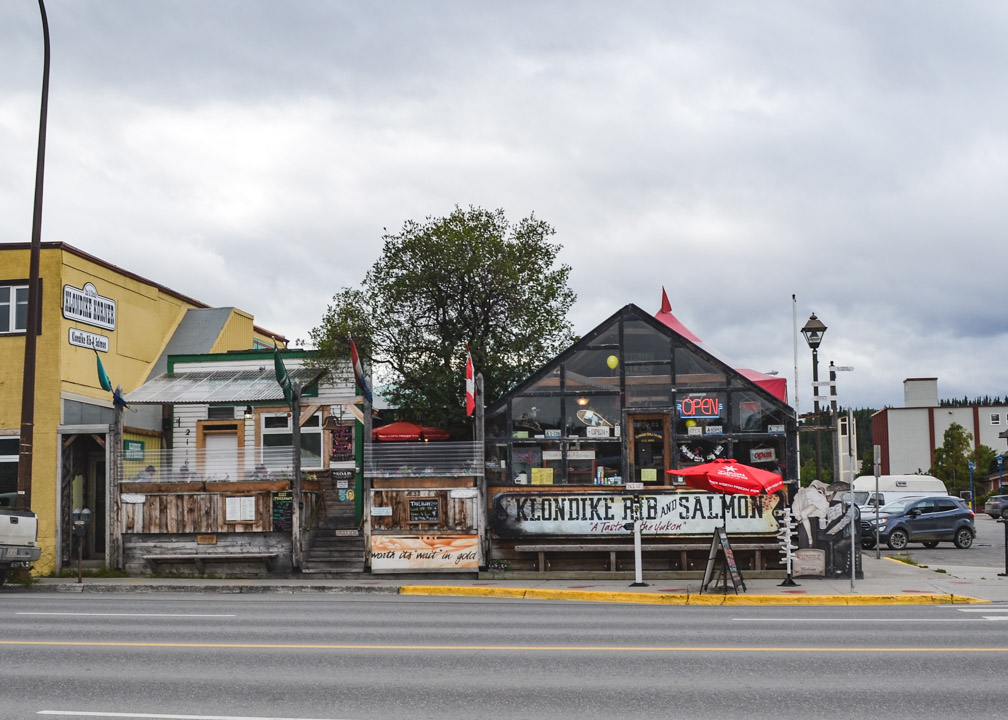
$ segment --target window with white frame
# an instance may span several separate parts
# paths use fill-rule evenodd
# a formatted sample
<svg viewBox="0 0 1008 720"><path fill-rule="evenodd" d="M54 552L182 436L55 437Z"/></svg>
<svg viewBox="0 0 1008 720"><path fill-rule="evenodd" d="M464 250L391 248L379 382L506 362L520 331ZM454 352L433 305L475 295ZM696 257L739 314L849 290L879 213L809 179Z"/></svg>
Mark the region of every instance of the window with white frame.
<svg viewBox="0 0 1008 720"><path fill-rule="evenodd" d="M990 413L990 421L991 425L1000 425L1000 413Z"/></svg>
<svg viewBox="0 0 1008 720"><path fill-rule="evenodd" d="M19 455L19 436L5 436L0 438L0 507L13 507L16 503Z"/></svg>
<svg viewBox="0 0 1008 720"><path fill-rule="evenodd" d="M0 284L0 334L26 333L27 325L28 285Z"/></svg>
<svg viewBox="0 0 1008 720"><path fill-rule="evenodd" d="M262 462L267 466L271 465L270 458L278 458L278 451L284 449L291 450L293 439L293 422L291 413L264 413L260 415L262 446ZM300 428L301 470L322 470L322 421L321 412L315 412Z"/></svg>

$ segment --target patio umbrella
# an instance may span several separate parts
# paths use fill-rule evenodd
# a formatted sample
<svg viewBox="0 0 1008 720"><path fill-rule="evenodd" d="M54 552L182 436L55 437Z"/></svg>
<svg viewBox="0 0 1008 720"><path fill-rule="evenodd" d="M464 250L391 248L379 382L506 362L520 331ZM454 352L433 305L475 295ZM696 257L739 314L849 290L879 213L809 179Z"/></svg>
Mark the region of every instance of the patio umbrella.
<svg viewBox="0 0 1008 720"><path fill-rule="evenodd" d="M694 488L722 494L723 522L726 528L727 512L726 494L740 494L755 496L765 493L770 494L783 489L782 475L743 464L733 459L717 459L711 462L676 470L668 470L667 474L682 476L687 485Z"/></svg>
<svg viewBox="0 0 1008 720"><path fill-rule="evenodd" d="M733 459L718 459L707 463L676 470L668 470L667 473L683 477L687 485L698 489L725 494L741 494L755 496L764 493L770 494L783 489L783 480L780 474L743 464Z"/></svg>
<svg viewBox="0 0 1008 720"><path fill-rule="evenodd" d="M431 426L425 426L406 421L398 421L372 430L372 441L387 442L445 441L450 439L450 433L443 429Z"/></svg>

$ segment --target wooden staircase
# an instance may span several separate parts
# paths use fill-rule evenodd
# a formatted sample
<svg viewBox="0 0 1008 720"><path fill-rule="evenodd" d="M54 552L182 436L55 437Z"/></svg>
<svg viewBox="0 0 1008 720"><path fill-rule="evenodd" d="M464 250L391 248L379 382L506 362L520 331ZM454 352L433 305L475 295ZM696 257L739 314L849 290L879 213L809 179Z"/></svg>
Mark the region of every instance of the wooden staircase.
<svg viewBox="0 0 1008 720"><path fill-rule="evenodd" d="M365 571L365 555L364 540L362 532L355 522L354 502L337 502L338 493L333 487L323 484L326 498L324 512L316 519L314 532L310 534L311 539L302 561L302 574L318 577L346 577L357 576Z"/></svg>

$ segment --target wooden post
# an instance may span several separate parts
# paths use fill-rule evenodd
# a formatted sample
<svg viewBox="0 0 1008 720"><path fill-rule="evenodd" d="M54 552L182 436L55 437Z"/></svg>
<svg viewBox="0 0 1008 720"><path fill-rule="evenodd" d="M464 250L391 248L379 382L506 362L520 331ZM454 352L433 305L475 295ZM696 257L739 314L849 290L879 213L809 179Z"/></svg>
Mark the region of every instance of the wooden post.
<svg viewBox="0 0 1008 720"><path fill-rule="evenodd" d="M291 384L292 396L292 487L293 496L292 517L292 562L295 570L301 569L303 549L302 544L302 509L303 504L302 491L300 433L301 396L302 388L300 383L295 381Z"/></svg>
<svg viewBox="0 0 1008 720"><path fill-rule="evenodd" d="M362 482L362 520L364 547L365 565L370 567L371 527L371 481L366 471L368 463L371 457L372 425L372 403L364 395L362 399L363 427L364 436L362 445L363 455L361 464Z"/></svg>
<svg viewBox="0 0 1008 720"><path fill-rule="evenodd" d="M122 543L122 508L121 493L123 465L122 461L123 443L123 406L113 399L114 420L111 430L111 435L107 443L108 449L107 453L109 462L107 474L106 506L110 509L110 527L105 530L109 541L106 545L106 564L117 569L124 569L124 551ZM122 387L117 385L117 390L113 397L122 397Z"/></svg>
<svg viewBox="0 0 1008 720"><path fill-rule="evenodd" d="M474 453L479 464L476 479L478 490L478 501L480 508L478 515L478 540L482 555L482 564L484 568L489 562L490 553L489 542L490 535L488 497L485 469L485 431L484 380L481 372L474 377L475 387L474 431L475 439L475 446Z"/></svg>

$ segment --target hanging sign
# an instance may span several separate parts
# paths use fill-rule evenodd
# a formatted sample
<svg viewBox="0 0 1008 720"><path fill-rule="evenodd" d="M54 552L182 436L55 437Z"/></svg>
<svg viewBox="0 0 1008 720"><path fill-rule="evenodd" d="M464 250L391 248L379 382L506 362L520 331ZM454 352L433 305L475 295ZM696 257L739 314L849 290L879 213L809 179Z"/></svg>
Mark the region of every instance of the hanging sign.
<svg viewBox="0 0 1008 720"><path fill-rule="evenodd" d="M116 330L116 301L99 295L95 286L89 282L81 290L66 284L63 289L63 297L62 310L64 317L109 330Z"/></svg>
<svg viewBox="0 0 1008 720"><path fill-rule="evenodd" d="M109 338L103 335L92 333L74 328L69 328L69 344L107 353L109 350Z"/></svg>

